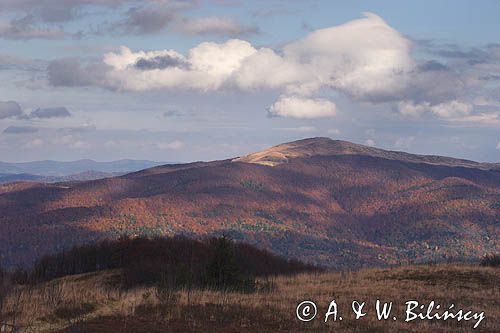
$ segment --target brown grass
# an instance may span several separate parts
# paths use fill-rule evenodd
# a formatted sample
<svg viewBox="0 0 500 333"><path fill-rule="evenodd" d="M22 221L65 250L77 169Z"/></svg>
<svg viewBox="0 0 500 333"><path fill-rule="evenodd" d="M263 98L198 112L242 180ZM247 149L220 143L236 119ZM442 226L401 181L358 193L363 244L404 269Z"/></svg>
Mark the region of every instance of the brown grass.
<svg viewBox="0 0 500 333"><path fill-rule="evenodd" d="M259 281L263 287L260 292L248 294L218 292L203 290L181 290L164 302L159 300L153 288L141 288L125 291L113 287L119 272L111 271L73 276L55 280L30 288L26 287L18 288L8 299L6 311L11 321L15 315L15 321L21 332L212 332L296 332L300 331L375 332L471 332L474 322L438 321L422 321L404 322L405 300L416 300L427 305L432 299L446 308L453 302L456 308L485 312L486 318L475 331L484 332L500 332L500 268L459 265L435 265L431 266L415 266L390 269L374 269L355 272L311 274L304 274L288 277L278 277L272 281ZM318 306L318 316L312 322L302 323L295 318L295 308L302 300L313 300ZM383 302L394 301L393 315L397 316L399 320L377 321L375 313L375 303L378 298ZM324 315L330 302L333 298L337 301L342 321L324 323ZM350 307L353 300L366 301L367 316L356 321Z"/></svg>

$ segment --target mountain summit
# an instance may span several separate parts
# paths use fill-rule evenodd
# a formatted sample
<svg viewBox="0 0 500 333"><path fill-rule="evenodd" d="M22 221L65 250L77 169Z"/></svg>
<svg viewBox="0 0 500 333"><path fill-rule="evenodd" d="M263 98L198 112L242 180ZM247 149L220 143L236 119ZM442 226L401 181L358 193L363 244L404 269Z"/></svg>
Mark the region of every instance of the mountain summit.
<svg viewBox="0 0 500 333"><path fill-rule="evenodd" d="M414 163L423 163L448 166L477 168L485 170L495 169L500 170L500 163L480 163L472 161L441 156L427 155L419 155L396 151L390 151L344 141L340 140L335 140L325 137L317 137L304 139L278 145L265 150L234 159L233 162L242 162L273 166L289 162L292 158L303 158L317 156L354 155L360 155Z"/></svg>

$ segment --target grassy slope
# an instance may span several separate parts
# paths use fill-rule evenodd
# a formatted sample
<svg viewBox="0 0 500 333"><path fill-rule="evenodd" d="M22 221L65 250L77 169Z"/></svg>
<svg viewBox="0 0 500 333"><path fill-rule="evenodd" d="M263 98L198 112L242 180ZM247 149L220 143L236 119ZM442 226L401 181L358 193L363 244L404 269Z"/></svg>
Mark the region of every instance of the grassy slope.
<svg viewBox="0 0 500 333"><path fill-rule="evenodd" d="M305 274L296 276L276 278L274 291L249 294L225 293L206 291L181 291L176 294L178 301L161 306L153 288L142 288L124 292L113 288L118 272L112 271L67 277L49 282L23 292L21 322L27 325L30 320L35 332L176 332L180 331L207 332L215 331L222 332L281 332L334 330L340 332L471 332L473 324L453 321L404 323L404 302L413 299L427 303L434 300L445 307L454 302L457 308L485 311L486 318L476 331L483 332L499 332L500 269L475 266L455 265L436 265L432 266L411 266L392 269L375 269L344 273ZM336 299L345 320L324 325L322 315L308 323L300 323L295 317L295 307L301 300L312 299L319 305L319 314L323 315L332 298ZM383 301L394 301L397 305L393 311L400 319L396 321L380 322L375 319L374 304L377 297ZM368 316L355 322L349 304L354 299L367 301ZM87 314L74 318L54 309L66 309L88 303Z"/></svg>

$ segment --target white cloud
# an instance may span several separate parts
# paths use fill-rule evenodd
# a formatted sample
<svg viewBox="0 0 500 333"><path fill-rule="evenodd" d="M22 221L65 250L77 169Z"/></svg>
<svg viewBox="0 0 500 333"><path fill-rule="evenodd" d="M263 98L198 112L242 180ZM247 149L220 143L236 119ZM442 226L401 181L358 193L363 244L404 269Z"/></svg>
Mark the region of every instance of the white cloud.
<svg viewBox="0 0 500 333"><path fill-rule="evenodd" d="M419 116L428 111L429 107L428 103L426 103L416 104L410 101L402 101L397 104L398 111L402 114L406 116L410 116L415 117Z"/></svg>
<svg viewBox="0 0 500 333"><path fill-rule="evenodd" d="M499 141L496 147L497 150L500 150L500 141Z"/></svg>
<svg viewBox="0 0 500 333"><path fill-rule="evenodd" d="M379 17L368 12L363 19L354 20L339 26L315 31L303 38L284 46L280 54L268 48L256 48L246 41L235 39L222 43L205 42L191 49L185 56L173 50L166 50L147 52L142 51L134 52L123 46L119 53L107 53L104 58L104 63L112 67L104 84L115 89L134 90L144 90L166 88L186 88L206 91L234 85L242 89L267 88L281 88L293 93L311 94L323 87L339 90L358 99L371 99L381 95L394 94L405 87L405 74L414 69L414 63L410 56L410 42ZM188 66L175 66L159 69L144 71L135 67L138 60L168 55L184 63ZM195 27L225 26L227 28L231 27L230 21L218 18L204 18L193 22Z"/></svg>
<svg viewBox="0 0 500 333"><path fill-rule="evenodd" d="M104 147L109 148L115 148L119 146L119 145L116 141L112 140L108 140L104 143Z"/></svg>
<svg viewBox="0 0 500 333"><path fill-rule="evenodd" d="M231 88L243 90L272 89L283 95L296 97L282 97L271 106L271 114L289 117L304 118L328 117L335 114L334 104L316 98L319 93L331 92L342 93L355 100L377 103L395 102L401 114L408 116L418 116L428 114L451 121L459 118L471 120L479 117L474 111L471 103L462 97L468 86L477 83L443 65L421 66L411 56L412 44L406 37L391 27L380 16L366 12L363 17L340 25L311 32L303 38L288 43L279 50L255 46L244 40L232 39L222 43L204 42L192 48L184 54L175 50L139 51L135 52L124 46L117 52L111 52L104 55L103 64L84 67L72 65L64 71L63 63L51 62L48 81L55 85L100 85L114 90L143 91L162 89L175 90L192 90L206 92ZM237 23L226 18L216 17L185 19L183 28L196 33L203 31L238 31Z"/></svg>
<svg viewBox="0 0 500 333"><path fill-rule="evenodd" d="M302 133L309 133L316 132L317 130L317 128L313 126L300 126L298 127L280 128L276 128L276 130L293 132Z"/></svg>
<svg viewBox="0 0 500 333"><path fill-rule="evenodd" d="M471 113L473 108L471 104L463 101L455 100L446 102L432 105L428 102L419 103L415 104L414 102L408 101L403 101L398 103L398 108L400 113L407 116L419 116L427 112L435 115L442 118L455 118L465 116Z"/></svg>
<svg viewBox="0 0 500 333"><path fill-rule="evenodd" d="M184 143L182 141L176 140L175 141L169 142L165 142L157 143L156 146L158 149L167 150L178 150L184 147Z"/></svg>
<svg viewBox="0 0 500 333"><path fill-rule="evenodd" d="M365 18L354 20L338 26L315 31L304 38L285 46L284 49L285 59L302 64L304 68L314 73L314 78L320 85L338 89L356 98L363 99L377 98L400 91L406 84L404 74L414 69L414 63L410 56L410 42L398 32L392 28L382 19L375 14L365 13Z"/></svg>
<svg viewBox="0 0 500 333"><path fill-rule="evenodd" d="M410 56L410 42L379 17L368 12L364 18L351 21L342 25L315 31L303 38L284 46L281 55L270 49L262 48L244 60L241 68L235 75L237 85L243 89L264 87L277 88L285 88L289 93L309 95L324 87L342 91L352 97L364 100L383 99L405 89L407 82L406 75L416 68Z"/></svg>
<svg viewBox="0 0 500 333"><path fill-rule="evenodd" d="M69 146L74 149L78 149L82 150L84 149L88 149L92 146L89 143L81 140L78 140L74 142Z"/></svg>
<svg viewBox="0 0 500 333"><path fill-rule="evenodd" d="M335 129L335 128L333 129L329 129L327 132L328 134L339 135L341 134L341 131L339 129Z"/></svg>
<svg viewBox="0 0 500 333"><path fill-rule="evenodd" d="M450 119L452 121L456 123L472 123L482 125L500 127L500 111L497 111L489 113L481 113L468 115L463 117L459 117Z"/></svg>
<svg viewBox="0 0 500 333"><path fill-rule="evenodd" d="M37 148L43 145L44 141L42 139L36 138L26 142L23 146L24 148L31 149Z"/></svg>
<svg viewBox="0 0 500 333"><path fill-rule="evenodd" d="M64 135L62 136L56 136L52 141L53 144L68 145L72 144L75 140L75 138L71 135Z"/></svg>
<svg viewBox="0 0 500 333"><path fill-rule="evenodd" d="M234 77L236 85L242 89L269 88L277 88L303 84L307 82L314 81L313 73L305 69L299 63L288 61L271 49L267 48L261 48L243 60L241 68L235 73Z"/></svg>
<svg viewBox="0 0 500 333"><path fill-rule="evenodd" d="M288 117L305 119L332 117L336 115L336 106L333 102L323 99L312 99L290 96L281 96L274 104L269 107L269 111L270 115L275 116Z"/></svg>
<svg viewBox="0 0 500 333"><path fill-rule="evenodd" d="M468 103L461 101L454 100L448 102L435 105L430 108L431 112L441 117L446 118L453 118L468 115L472 110L472 105Z"/></svg>
<svg viewBox="0 0 500 333"><path fill-rule="evenodd" d="M376 142L372 139L367 139L367 141L366 139L364 143L367 147L368 146L372 147L376 145Z"/></svg>
<svg viewBox="0 0 500 333"><path fill-rule="evenodd" d="M395 147L400 148L406 148L410 147L413 142L414 142L416 138L414 136L411 136L407 137L402 137L397 139L395 143Z"/></svg>
<svg viewBox="0 0 500 333"><path fill-rule="evenodd" d="M104 56L104 63L113 68L107 74L104 84L114 89L140 91L164 88L175 89L193 89L205 91L215 90L221 87L235 71L239 69L243 59L256 52L249 42L233 39L223 43L204 42L189 51L186 57L173 50L155 51L148 52L140 51L135 53L123 46L119 53L109 53ZM141 59L150 59L167 56L176 59L181 63L185 63L185 66L173 66L160 69L144 70L136 68L137 62Z"/></svg>
<svg viewBox="0 0 500 333"><path fill-rule="evenodd" d="M494 110L482 112L474 112L473 104L465 101L456 100L449 101L433 105L428 102L425 102L416 104L410 101L405 101L399 102L397 106L400 113L406 116L418 117L426 114L430 114L451 123L460 124L471 124L498 127L500 126L500 111Z"/></svg>

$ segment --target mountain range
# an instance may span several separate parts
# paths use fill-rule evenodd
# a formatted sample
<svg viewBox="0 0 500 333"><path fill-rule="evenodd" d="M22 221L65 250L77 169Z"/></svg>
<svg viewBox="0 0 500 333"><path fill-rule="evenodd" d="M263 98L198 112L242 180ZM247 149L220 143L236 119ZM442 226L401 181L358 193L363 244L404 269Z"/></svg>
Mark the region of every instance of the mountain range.
<svg viewBox="0 0 500 333"><path fill-rule="evenodd" d="M50 160L29 162L16 163L0 162L0 184L5 183L19 181L54 182L69 181L76 180L80 181L85 180L91 180L121 175L130 172L164 164L164 162L156 162L144 160L131 160L127 159L108 162L99 162L88 159L64 162Z"/></svg>
<svg viewBox="0 0 500 333"><path fill-rule="evenodd" d="M500 250L500 163L483 163L438 156L417 155L379 149L327 138L311 138L283 144L246 156L220 161L162 165L115 177L89 181L51 183L18 182L0 186L0 253L8 266L29 265L40 255L60 251L76 244L118 237L125 234L132 236L143 235L148 236L181 234L196 237L225 234L236 240L243 240L287 257L294 257L312 263L339 269L454 260L473 260Z"/></svg>

